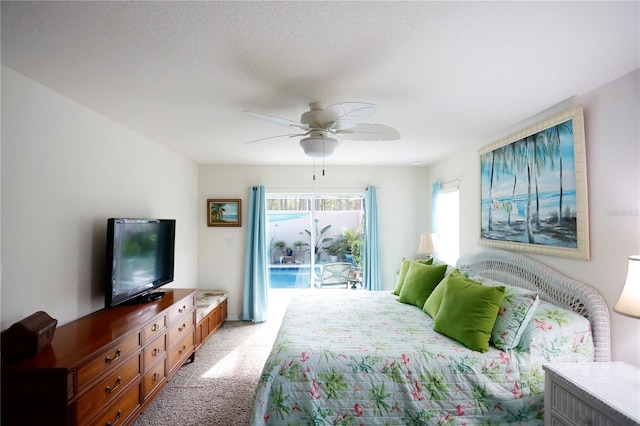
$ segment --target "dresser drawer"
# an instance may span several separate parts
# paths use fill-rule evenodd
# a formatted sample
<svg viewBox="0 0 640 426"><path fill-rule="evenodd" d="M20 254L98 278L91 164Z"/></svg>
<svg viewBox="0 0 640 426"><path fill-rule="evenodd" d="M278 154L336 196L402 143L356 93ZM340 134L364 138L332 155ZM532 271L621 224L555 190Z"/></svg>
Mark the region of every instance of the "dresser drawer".
<svg viewBox="0 0 640 426"><path fill-rule="evenodd" d="M119 400L103 414L90 423L93 425L100 426L114 426L123 424L133 413L140 405L139 392L139 385L136 385L131 391L124 393L123 397Z"/></svg>
<svg viewBox="0 0 640 426"><path fill-rule="evenodd" d="M143 401L145 401L158 385L162 383L166 376L165 371L165 358L164 351L162 357L163 359L153 365L143 376L142 389Z"/></svg>
<svg viewBox="0 0 640 426"><path fill-rule="evenodd" d="M195 296L191 296L182 300L170 309L167 314L167 323L172 324L176 319L185 314L189 311L195 309Z"/></svg>
<svg viewBox="0 0 640 426"><path fill-rule="evenodd" d="M114 345L110 345L95 358L87 364L78 369L77 379L79 392L93 379L94 379L111 369L118 368L129 355L140 349L140 333L135 333Z"/></svg>
<svg viewBox="0 0 640 426"><path fill-rule="evenodd" d="M187 315L180 319L180 320L170 327L167 333L167 348L171 347L174 343L180 340L184 336L194 331L193 315Z"/></svg>
<svg viewBox="0 0 640 426"><path fill-rule="evenodd" d="M77 404L77 417L79 423L83 423L90 417L113 400L117 399L121 392L125 389L136 379L140 372L140 361L139 356L134 356L125 362L92 388L84 395L80 398Z"/></svg>
<svg viewBox="0 0 640 426"><path fill-rule="evenodd" d="M584 363L552 363L544 364L545 376L544 408L545 414L545 426L554 425L598 426L621 425L640 425L640 413L637 408L640 400L640 370L636 367L620 362L586 362Z"/></svg>
<svg viewBox="0 0 640 426"><path fill-rule="evenodd" d="M552 424L581 426L588 425L611 426L618 424L595 409L589 404L574 395L575 391L573 388L571 391L555 381L550 384L551 392L551 407L544 407L551 410Z"/></svg>
<svg viewBox="0 0 640 426"><path fill-rule="evenodd" d="M195 335L192 327L190 333L181 340L175 345L167 350L167 370L168 374L172 374L174 368L181 365L192 351L194 344L194 339Z"/></svg>
<svg viewBox="0 0 640 426"><path fill-rule="evenodd" d="M143 367L144 371L147 371L150 365L162 357L166 353L165 346L165 337L166 336L162 335L145 347L143 349Z"/></svg>
<svg viewBox="0 0 640 426"><path fill-rule="evenodd" d="M145 344L160 335L163 334L166 329L165 316L162 316L157 318L153 321L145 325L142 331L143 338L142 342Z"/></svg>

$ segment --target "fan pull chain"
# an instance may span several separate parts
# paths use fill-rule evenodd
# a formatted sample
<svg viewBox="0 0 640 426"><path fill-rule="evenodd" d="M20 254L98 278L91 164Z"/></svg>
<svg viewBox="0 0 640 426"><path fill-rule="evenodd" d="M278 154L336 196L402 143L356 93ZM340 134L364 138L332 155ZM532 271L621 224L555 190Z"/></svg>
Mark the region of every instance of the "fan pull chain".
<svg viewBox="0 0 640 426"><path fill-rule="evenodd" d="M313 181L317 180L316 179L315 172L315 158L313 158Z"/></svg>
<svg viewBox="0 0 640 426"><path fill-rule="evenodd" d="M325 158L325 140L323 136L323 147L322 164L322 176L325 176L324 162Z"/></svg>

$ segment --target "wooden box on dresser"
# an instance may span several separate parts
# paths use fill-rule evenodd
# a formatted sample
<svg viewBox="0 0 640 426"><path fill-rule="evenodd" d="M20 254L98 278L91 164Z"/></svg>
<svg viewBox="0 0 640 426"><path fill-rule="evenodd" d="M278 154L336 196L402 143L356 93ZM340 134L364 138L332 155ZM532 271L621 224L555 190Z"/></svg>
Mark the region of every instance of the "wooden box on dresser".
<svg viewBox="0 0 640 426"><path fill-rule="evenodd" d="M2 425L46 424L51 425L125 425L130 423L155 397L185 361L194 358L196 289L166 289L162 299L138 305L124 305L103 309L57 328L51 345L34 357L2 365L2 404L1 409Z"/></svg>

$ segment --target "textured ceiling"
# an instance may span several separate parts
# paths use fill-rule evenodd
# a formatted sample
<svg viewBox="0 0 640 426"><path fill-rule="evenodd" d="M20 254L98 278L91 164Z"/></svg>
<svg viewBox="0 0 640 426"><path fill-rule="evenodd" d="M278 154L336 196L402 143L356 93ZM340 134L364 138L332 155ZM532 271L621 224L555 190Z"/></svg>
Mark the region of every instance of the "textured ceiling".
<svg viewBox="0 0 640 426"><path fill-rule="evenodd" d="M640 67L640 2L195 2L1 2L2 64L123 125L202 164L309 164L312 160L305 156L296 139L247 144L249 140L289 133L289 129L243 114L247 110L298 120L309 102L320 101L329 104L348 101L371 102L380 108L370 121L399 129L401 140L386 142L343 141L328 162L332 164L408 165L420 160L424 166L466 146L475 149L513 125L571 97L580 95Z"/></svg>

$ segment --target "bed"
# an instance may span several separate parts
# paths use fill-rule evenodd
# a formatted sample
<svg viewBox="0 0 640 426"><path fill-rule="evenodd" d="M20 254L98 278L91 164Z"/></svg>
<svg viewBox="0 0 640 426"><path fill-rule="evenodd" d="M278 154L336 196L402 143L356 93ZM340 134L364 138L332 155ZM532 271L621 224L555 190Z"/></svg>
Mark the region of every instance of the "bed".
<svg viewBox="0 0 640 426"><path fill-rule="evenodd" d="M493 335L488 349L471 350L457 340L434 330L434 326L440 330L442 321L436 312L433 317L420 307L409 303L400 303L398 295L385 291L376 292L341 290L315 291L295 297L288 307L272 350L264 366L253 400L252 425L321 425L524 424L541 424L543 419L544 363L610 361L609 314L603 298L592 288L569 278L530 258L508 252L492 250L462 257L455 267L447 266L447 275L435 289L447 288L439 309L451 306L452 284L440 287L446 280L477 280L482 286L493 287L489 292L503 291L537 295L518 329L518 339L506 344L500 341L509 331ZM500 314L506 303L506 295L500 303Z"/></svg>

